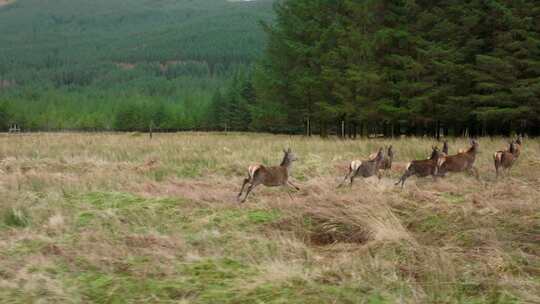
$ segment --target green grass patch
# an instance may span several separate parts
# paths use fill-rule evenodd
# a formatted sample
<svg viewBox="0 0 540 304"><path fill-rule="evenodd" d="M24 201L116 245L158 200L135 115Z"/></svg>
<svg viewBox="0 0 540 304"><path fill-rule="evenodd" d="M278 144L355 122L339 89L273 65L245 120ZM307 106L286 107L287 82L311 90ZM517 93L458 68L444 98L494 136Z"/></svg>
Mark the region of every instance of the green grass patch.
<svg viewBox="0 0 540 304"><path fill-rule="evenodd" d="M142 208L173 208L183 204L186 200L175 198L163 198L149 199L126 193L114 192L90 192L79 196L75 196L70 199L77 203L84 203L89 204L100 209L119 209Z"/></svg>
<svg viewBox="0 0 540 304"><path fill-rule="evenodd" d="M214 171L217 167L218 162L214 159L202 158L192 158L188 159L185 159L177 170L176 173L179 178L192 178L199 177L206 171L210 170Z"/></svg>
<svg viewBox="0 0 540 304"><path fill-rule="evenodd" d="M345 286L330 285L321 283L311 282L299 279L293 279L283 282L277 282L269 283L259 286L253 290L239 296L233 303L261 303L284 304L305 304L348 303L355 303L378 304L393 303L383 297L375 291L368 291L363 288L344 285Z"/></svg>
<svg viewBox="0 0 540 304"><path fill-rule="evenodd" d="M436 214L432 214L422 219L418 222L418 229L423 232L446 231L450 228L450 224L446 218L440 215Z"/></svg>
<svg viewBox="0 0 540 304"><path fill-rule="evenodd" d="M30 226L31 222L31 217L28 212L24 209L20 208L10 208L3 211L2 218L2 224L5 226L15 228L24 228Z"/></svg>
<svg viewBox="0 0 540 304"><path fill-rule="evenodd" d="M465 202L465 198L464 195L452 193L444 192L445 193L441 193L441 197L446 201L449 203L454 204L461 204Z"/></svg>
<svg viewBox="0 0 540 304"><path fill-rule="evenodd" d="M161 182L165 180L166 178L174 173L174 172L175 171L170 169L161 167L150 171L144 174L147 176L147 177L157 182Z"/></svg>
<svg viewBox="0 0 540 304"><path fill-rule="evenodd" d="M22 256L36 253L40 252L43 248L49 244L43 240L35 239L24 239L19 241L12 247L8 250L7 254L14 257L18 256Z"/></svg>
<svg viewBox="0 0 540 304"><path fill-rule="evenodd" d="M186 300L195 303L238 303L234 301L237 293L236 287L241 286L238 281L257 274L256 270L235 260L229 259L209 259L191 263L187 263L175 267L177 272L174 277L161 278L157 277L132 276L124 274L89 272L76 276L76 286L81 292L85 300L96 303L112 303L155 302L158 298L160 302L172 302Z"/></svg>
<svg viewBox="0 0 540 304"><path fill-rule="evenodd" d="M73 208L82 208L75 216L75 225L82 228L91 226L102 227L113 231L119 228L119 226L126 226L131 227L133 232L142 233L152 230L163 232L167 232L176 228L184 222L189 220L188 216L192 212L185 212L187 200L179 198L146 198L126 193L114 192L92 192L83 194L70 196L68 199Z"/></svg>
<svg viewBox="0 0 540 304"><path fill-rule="evenodd" d="M220 210L214 213L210 225L216 226L222 228L234 228L234 227L243 229L260 225L272 223L280 219L281 213L276 210L256 210L234 209L228 210Z"/></svg>

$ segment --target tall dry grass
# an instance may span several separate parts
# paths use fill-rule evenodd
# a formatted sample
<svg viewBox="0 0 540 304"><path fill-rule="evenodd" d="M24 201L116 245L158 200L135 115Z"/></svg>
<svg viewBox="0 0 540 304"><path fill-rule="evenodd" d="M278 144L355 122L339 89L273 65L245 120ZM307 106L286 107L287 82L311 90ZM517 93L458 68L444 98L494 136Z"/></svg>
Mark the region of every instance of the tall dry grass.
<svg viewBox="0 0 540 304"><path fill-rule="evenodd" d="M45 302L118 302L251 303L258 302L335 303L395 303L529 303L540 302L540 144L538 140L526 139L523 152L509 176L495 180L492 153L507 146L505 138L481 138L477 165L481 178L479 182L467 174L454 174L439 180L410 178L403 190L393 185L409 160L426 158L435 142L427 138L410 138L352 141L257 134L223 134L201 133L158 134L151 140L143 134L101 134L45 133L0 136L0 297L10 303ZM278 164L284 147L291 147L300 159L294 166L292 175L302 189L290 199L285 189L258 187L244 206L236 203L236 196L249 164L253 163ZM355 158L364 159L379 147L392 144L395 150L394 169L379 181L375 178L360 181L351 188L335 189L345 174L348 162ZM469 145L466 139L450 139L450 154Z"/></svg>

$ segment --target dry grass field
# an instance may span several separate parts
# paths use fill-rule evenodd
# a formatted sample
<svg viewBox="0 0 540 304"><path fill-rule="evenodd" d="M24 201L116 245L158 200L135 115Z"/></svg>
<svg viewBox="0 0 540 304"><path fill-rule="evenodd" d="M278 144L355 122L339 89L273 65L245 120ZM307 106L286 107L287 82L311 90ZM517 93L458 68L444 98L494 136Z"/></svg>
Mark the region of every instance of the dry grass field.
<svg viewBox="0 0 540 304"><path fill-rule="evenodd" d="M0 303L373 303L540 303L540 141L526 138L520 158L509 176L495 180L492 152L507 146L504 138L481 138L477 166L481 177L480 182L468 174L454 174L440 180L409 178L403 190L394 185L409 160L427 158L435 141L428 139L362 140L352 141L267 135L194 133L158 134L151 141L143 134L65 134L0 135ZM299 158L291 175L301 191L291 191L292 199L285 189L258 187L245 204L238 204L235 197L251 163L279 164L284 147L291 147ZM364 159L379 146L393 143L395 154L394 169L382 178L358 179L353 187L335 188L346 172L348 161L354 158ZM469 145L465 139L450 140L450 154Z"/></svg>

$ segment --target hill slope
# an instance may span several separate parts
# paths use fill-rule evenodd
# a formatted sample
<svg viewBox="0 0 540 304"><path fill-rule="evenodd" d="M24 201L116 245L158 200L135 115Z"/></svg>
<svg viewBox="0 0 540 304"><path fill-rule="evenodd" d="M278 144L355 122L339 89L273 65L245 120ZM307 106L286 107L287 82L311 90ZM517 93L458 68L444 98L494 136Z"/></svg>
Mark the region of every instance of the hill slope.
<svg viewBox="0 0 540 304"><path fill-rule="evenodd" d="M91 2L79 0L42 1L36 0L20 0L2 8L0 12L0 36L2 40L0 47L0 74L4 78L22 82L35 81L54 77L59 68L82 72L90 67L103 71L103 65L114 63L139 63L195 60L209 63L211 67L219 63L225 65L249 62L260 53L265 38L257 24L260 20L270 20L272 12L272 1L238 2L207 0L192 1L188 0L177 1L165 0L152 1L144 0L127 1L123 0L100 0ZM81 79L81 85L96 79L96 75L87 75L90 79ZM31 76L37 72L41 79Z"/></svg>
<svg viewBox="0 0 540 304"><path fill-rule="evenodd" d="M263 0L244 2L232 2L224 0L132 0L99 0L95 1L71 0L44 1L36 0L19 0L0 7L0 104L0 130L5 130L9 122L16 122L22 125L24 130L83 129L125 129L124 123L116 116L130 117L131 125L147 128L149 120L153 120L157 127L169 129L190 129L201 126L213 93L227 82L231 74L250 64L261 52L264 46L265 37L259 25L259 21L272 21L272 0ZM126 115L118 114L123 109Z"/></svg>

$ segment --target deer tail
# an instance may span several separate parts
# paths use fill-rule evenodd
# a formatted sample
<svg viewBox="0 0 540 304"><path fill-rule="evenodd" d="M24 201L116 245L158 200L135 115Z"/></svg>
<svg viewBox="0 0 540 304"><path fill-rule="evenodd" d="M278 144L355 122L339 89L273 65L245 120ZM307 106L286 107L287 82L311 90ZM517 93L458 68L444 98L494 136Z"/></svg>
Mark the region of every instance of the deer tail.
<svg viewBox="0 0 540 304"><path fill-rule="evenodd" d="M248 171L249 179L252 180L254 178L255 174L260 168L262 166L258 165L251 165L250 167L249 165Z"/></svg>
<svg viewBox="0 0 540 304"><path fill-rule="evenodd" d="M502 155L503 153L499 151L499 152L494 153L493 157L495 162L498 163L500 163L502 160Z"/></svg>
<svg viewBox="0 0 540 304"><path fill-rule="evenodd" d="M362 165L362 161L358 160L353 160L350 165L350 168L349 168L351 172L357 171L360 166Z"/></svg>
<svg viewBox="0 0 540 304"><path fill-rule="evenodd" d="M438 159L437 163L437 167L440 167L445 163L446 159L445 157L442 157Z"/></svg>

